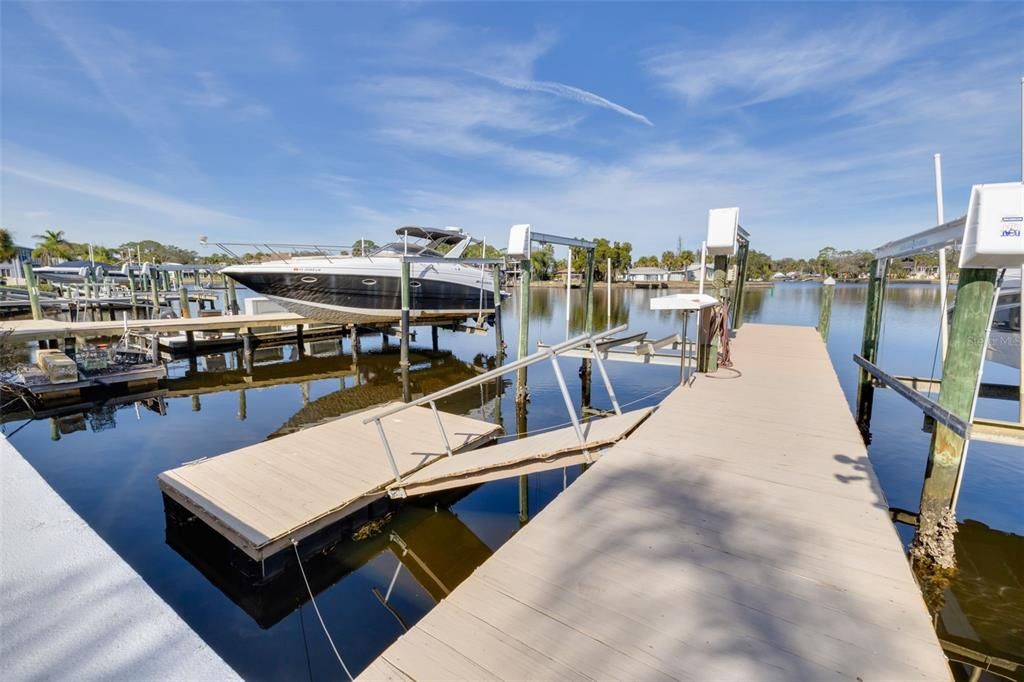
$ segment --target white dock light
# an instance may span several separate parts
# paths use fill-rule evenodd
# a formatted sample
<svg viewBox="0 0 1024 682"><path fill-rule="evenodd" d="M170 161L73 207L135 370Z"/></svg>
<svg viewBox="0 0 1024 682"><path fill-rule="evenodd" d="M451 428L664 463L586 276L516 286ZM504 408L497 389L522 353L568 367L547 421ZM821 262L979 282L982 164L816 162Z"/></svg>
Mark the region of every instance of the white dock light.
<svg viewBox="0 0 1024 682"><path fill-rule="evenodd" d="M963 268L1019 268L1024 258L1024 182L976 185L972 187L959 266Z"/></svg>
<svg viewBox="0 0 1024 682"><path fill-rule="evenodd" d="M731 256L735 254L737 249L737 236L739 225L739 211L738 207L709 210L708 219L707 242L707 254L712 256L721 255Z"/></svg>
<svg viewBox="0 0 1024 682"><path fill-rule="evenodd" d="M511 227L507 252L508 256L523 259L529 258L531 254L531 226L528 224L518 224Z"/></svg>

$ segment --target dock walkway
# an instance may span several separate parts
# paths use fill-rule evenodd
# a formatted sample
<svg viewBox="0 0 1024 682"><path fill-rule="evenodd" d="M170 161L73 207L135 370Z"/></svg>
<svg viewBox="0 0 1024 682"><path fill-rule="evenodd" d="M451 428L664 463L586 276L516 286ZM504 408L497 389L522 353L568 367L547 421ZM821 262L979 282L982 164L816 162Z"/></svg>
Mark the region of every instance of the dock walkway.
<svg viewBox="0 0 1024 682"><path fill-rule="evenodd" d="M59 495L4 437L0 438L0 645L0 678L7 680L71 679L80 680L184 680L233 681L241 679L178 615Z"/></svg>
<svg viewBox="0 0 1024 682"><path fill-rule="evenodd" d="M360 679L624 679L703 680L949 680L950 672L888 512L887 504L822 342L812 328L745 325L733 343L734 366L675 390L631 436L605 452L600 460L365 670Z"/></svg>

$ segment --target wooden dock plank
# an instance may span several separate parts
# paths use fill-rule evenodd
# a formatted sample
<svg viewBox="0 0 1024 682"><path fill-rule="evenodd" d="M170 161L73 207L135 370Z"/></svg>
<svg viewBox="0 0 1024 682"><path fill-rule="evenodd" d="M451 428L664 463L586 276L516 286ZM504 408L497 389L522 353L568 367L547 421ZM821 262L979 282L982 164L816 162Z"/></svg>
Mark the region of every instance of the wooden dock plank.
<svg viewBox="0 0 1024 682"><path fill-rule="evenodd" d="M630 437L604 451L602 458L381 656L385 662L403 658L402 674L416 680L438 678L441 668L425 658L406 657L406 638L426 629L453 654L514 680L518 669L503 671L478 643L470 624L475 618L594 679L656 679L665 677L728 680L949 680L950 672L888 513L888 507L823 344L814 329L747 324L733 341L734 367L675 390ZM556 674L536 673L533 679L557 679ZM375 665L361 677L376 680Z"/></svg>
<svg viewBox="0 0 1024 682"><path fill-rule="evenodd" d="M168 494L257 560L309 535L384 494L384 488L394 480L376 426L361 423L368 413L361 413L160 473L159 485ZM446 454L431 409L416 407L382 420L399 470L406 475ZM501 427L471 418L440 413L453 447L465 449L491 439Z"/></svg>

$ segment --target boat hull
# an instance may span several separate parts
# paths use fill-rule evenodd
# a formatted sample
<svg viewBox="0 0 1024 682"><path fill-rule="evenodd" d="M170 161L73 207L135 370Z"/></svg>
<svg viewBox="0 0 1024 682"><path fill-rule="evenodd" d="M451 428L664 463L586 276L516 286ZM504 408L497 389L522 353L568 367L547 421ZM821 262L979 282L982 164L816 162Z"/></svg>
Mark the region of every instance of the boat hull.
<svg viewBox="0 0 1024 682"><path fill-rule="evenodd" d="M313 319L344 324L391 321L399 319L401 312L401 277L375 272L333 273L323 272L226 272L229 276L255 292L266 296L291 311ZM466 317L490 312L494 305L493 292L486 288L437 277L413 277L410 281L410 312L415 319Z"/></svg>

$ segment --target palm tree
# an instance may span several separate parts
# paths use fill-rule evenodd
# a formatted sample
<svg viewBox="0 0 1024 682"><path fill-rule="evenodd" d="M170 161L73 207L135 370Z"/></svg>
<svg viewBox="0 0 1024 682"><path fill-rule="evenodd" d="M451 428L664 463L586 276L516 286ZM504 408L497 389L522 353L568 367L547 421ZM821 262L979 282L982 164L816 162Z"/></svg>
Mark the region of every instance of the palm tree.
<svg viewBox="0 0 1024 682"><path fill-rule="evenodd" d="M36 247L33 251L33 257L39 257L43 266L50 265L52 260L62 258L66 258L70 248L70 245L64 237L64 231L60 230L46 230L42 235L33 235L33 238L39 240Z"/></svg>
<svg viewBox="0 0 1024 682"><path fill-rule="evenodd" d="M13 261L17 254L17 250L15 246L11 232L6 229L0 228L0 261L5 262Z"/></svg>

